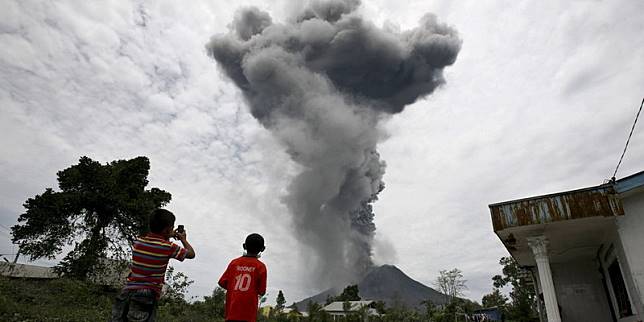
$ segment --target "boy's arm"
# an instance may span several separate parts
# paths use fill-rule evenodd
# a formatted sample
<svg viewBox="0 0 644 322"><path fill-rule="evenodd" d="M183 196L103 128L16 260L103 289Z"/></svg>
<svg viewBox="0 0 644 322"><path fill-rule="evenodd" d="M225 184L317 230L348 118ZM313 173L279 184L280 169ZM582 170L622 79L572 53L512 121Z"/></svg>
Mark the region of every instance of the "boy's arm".
<svg viewBox="0 0 644 322"><path fill-rule="evenodd" d="M229 267L227 267L226 271L223 273L218 282L218 285L223 288L223 289L228 290L227 286L228 284L228 275Z"/></svg>
<svg viewBox="0 0 644 322"><path fill-rule="evenodd" d="M186 254L185 258L190 259L196 258L195 257L195 252L193 248L187 240L187 236L185 231L183 232L175 232L175 236L182 242L183 246L186 250Z"/></svg>
<svg viewBox="0 0 644 322"><path fill-rule="evenodd" d="M260 296L262 296L266 294L267 280L267 271L265 266L262 266L262 268L259 272L259 278L258 289L257 291Z"/></svg>
<svg viewBox="0 0 644 322"><path fill-rule="evenodd" d="M224 275L222 275L218 282L218 285L225 290L228 290L227 285L228 279L224 277L226 276Z"/></svg>

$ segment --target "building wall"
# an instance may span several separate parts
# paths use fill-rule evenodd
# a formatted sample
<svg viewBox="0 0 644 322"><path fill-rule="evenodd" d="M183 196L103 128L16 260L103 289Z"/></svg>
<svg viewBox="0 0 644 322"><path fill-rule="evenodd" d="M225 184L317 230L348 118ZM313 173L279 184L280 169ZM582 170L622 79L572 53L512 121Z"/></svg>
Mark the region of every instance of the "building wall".
<svg viewBox="0 0 644 322"><path fill-rule="evenodd" d="M609 294L611 305L617 317L617 322L641 322L640 315L640 310L638 307L639 297L633 297L636 292L624 250L618 231L617 226L608 234L605 243L598 253L598 258L600 259ZM615 291L613 288L608 268L614 261L618 262L623 279L626 285L633 313L633 316L623 317L619 318L618 305L616 301ZM614 224L617 225L617 220Z"/></svg>
<svg viewBox="0 0 644 322"><path fill-rule="evenodd" d="M625 215L621 216L617 219L617 228L620 240L623 248L625 265L626 275L631 275L632 281L629 286L631 299L637 310L640 314L644 313L644 220L644 192L639 192L626 197L622 199Z"/></svg>
<svg viewBox="0 0 644 322"><path fill-rule="evenodd" d="M23 264L16 264L4 262L0 262L0 275L3 276L23 278L40 279L53 279L61 277L50 267L45 267L33 265Z"/></svg>
<svg viewBox="0 0 644 322"><path fill-rule="evenodd" d="M609 305L602 283L598 262L594 260L587 260L564 263L551 264L551 268L561 315L562 322L601 322L612 321Z"/></svg>

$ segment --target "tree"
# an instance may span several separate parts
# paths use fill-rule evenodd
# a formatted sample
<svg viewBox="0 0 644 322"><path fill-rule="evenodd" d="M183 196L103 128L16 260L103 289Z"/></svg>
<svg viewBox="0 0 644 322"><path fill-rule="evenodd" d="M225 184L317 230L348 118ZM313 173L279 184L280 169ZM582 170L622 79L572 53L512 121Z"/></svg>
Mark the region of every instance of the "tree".
<svg viewBox="0 0 644 322"><path fill-rule="evenodd" d="M302 315L297 306L295 302L294 302L288 307L292 310L288 313L287 317L287 321L301 321L300 318Z"/></svg>
<svg viewBox="0 0 644 322"><path fill-rule="evenodd" d="M204 296L203 306L204 308L203 312L205 316L223 318L225 309L225 300L226 294L224 289L217 286L213 291L212 296Z"/></svg>
<svg viewBox="0 0 644 322"><path fill-rule="evenodd" d="M404 322L421 321L421 317L418 311L412 308L407 307L403 302L398 299L394 299L393 301L387 309L383 320L389 322Z"/></svg>
<svg viewBox="0 0 644 322"><path fill-rule="evenodd" d="M323 319L325 313L322 309L321 305L316 302L309 300L307 304L308 317L308 321L319 321L322 317Z"/></svg>
<svg viewBox="0 0 644 322"><path fill-rule="evenodd" d="M380 300L376 301L375 300L374 307L379 314L385 314L386 310L386 304L384 301Z"/></svg>
<svg viewBox="0 0 644 322"><path fill-rule="evenodd" d="M504 309L507 303L508 299L507 297L502 294L498 288L495 288L493 292L489 294L487 294L482 297L482 303L483 307L489 308L490 307L498 307L502 309Z"/></svg>
<svg viewBox="0 0 644 322"><path fill-rule="evenodd" d="M423 311L426 320L431 321L435 319L435 315L440 311L438 307L429 299L425 300L420 303L424 306L424 313Z"/></svg>
<svg viewBox="0 0 644 322"><path fill-rule="evenodd" d="M150 165L147 157L139 157L128 160L119 160L103 165L86 157L81 157L79 163L57 173L60 192L47 187L44 193L28 199L24 205L26 212L19 216L17 225L12 227L12 242L19 244L19 252L29 256L32 260L42 258L52 259L62 252L63 247L73 243L74 247L57 266L58 271L72 277L86 279L93 273L100 272L106 264L103 258L112 258L123 259L127 253L127 242L131 243L137 235L146 231L148 215L152 210L168 203L171 199L170 193L156 188L146 189Z"/></svg>
<svg viewBox="0 0 644 322"><path fill-rule="evenodd" d="M286 301L284 296L282 290L279 290L276 300L276 305L275 307L276 311L280 312L284 309Z"/></svg>
<svg viewBox="0 0 644 322"><path fill-rule="evenodd" d="M184 301L170 301L164 296L161 300L159 307L158 316L158 321L165 321L176 322L180 321L207 322L224 322L225 292L222 288L216 287L210 296L204 296L203 300L198 300L191 303Z"/></svg>
<svg viewBox="0 0 644 322"><path fill-rule="evenodd" d="M466 282L463 278L462 272L459 269L455 268L449 271L445 270L441 270L435 282L435 286L439 289L439 291L447 296L450 303L455 301L456 298L463 295L463 291L467 289Z"/></svg>
<svg viewBox="0 0 644 322"><path fill-rule="evenodd" d="M351 310L352 306L351 301L347 300L344 300L342 304L343 311L347 314L352 311Z"/></svg>
<svg viewBox="0 0 644 322"><path fill-rule="evenodd" d="M181 316L185 314L187 310L191 310L189 304L186 300L186 296L189 286L195 282L189 279L187 275L174 269L171 265L166 271L165 280L165 286L163 289L163 293L158 304L160 305L164 321L170 319L164 315Z"/></svg>
<svg viewBox="0 0 644 322"><path fill-rule="evenodd" d="M527 321L532 321L538 316L533 307L535 299L535 291L532 285L527 281L525 272L512 257L502 257L498 263L503 266L502 271L503 275L497 275L492 278L494 288L500 288L509 284L513 287L510 293L511 304L507 307L508 319L520 322Z"/></svg>
<svg viewBox="0 0 644 322"><path fill-rule="evenodd" d="M178 302L187 302L185 297L189 286L195 282L189 279L187 275L179 271L175 271L174 267L170 266L166 271L165 280L165 286L164 291L162 299L169 301Z"/></svg>
<svg viewBox="0 0 644 322"><path fill-rule="evenodd" d="M338 296L334 298L334 301L360 301L361 297L359 296L359 292L358 285L350 285L346 287L345 287L342 293Z"/></svg>

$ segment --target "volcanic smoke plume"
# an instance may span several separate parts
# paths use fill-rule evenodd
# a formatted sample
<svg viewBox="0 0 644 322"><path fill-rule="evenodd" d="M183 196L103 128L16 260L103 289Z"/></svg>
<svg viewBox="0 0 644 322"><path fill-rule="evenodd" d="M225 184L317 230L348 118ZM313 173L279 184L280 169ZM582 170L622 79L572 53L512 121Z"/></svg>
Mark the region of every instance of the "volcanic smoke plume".
<svg viewBox="0 0 644 322"><path fill-rule="evenodd" d="M360 4L359 0L310 1L298 16L288 23L274 23L269 14L252 7L239 10L236 14L229 34L214 36L207 45L208 54L217 61L225 73L241 90L250 107L252 115L282 143L291 157L303 169L291 183L284 201L291 213L296 237L311 249L316 261L310 264L319 287L356 280L372 266L372 246L375 229L372 204L384 187L382 179L385 167L376 150L377 143L384 136L378 124L392 114L401 112L405 106L431 93L444 82L443 68L455 62L461 43L455 30L438 22L434 15L426 14L415 29L401 32L378 28L355 12Z"/></svg>

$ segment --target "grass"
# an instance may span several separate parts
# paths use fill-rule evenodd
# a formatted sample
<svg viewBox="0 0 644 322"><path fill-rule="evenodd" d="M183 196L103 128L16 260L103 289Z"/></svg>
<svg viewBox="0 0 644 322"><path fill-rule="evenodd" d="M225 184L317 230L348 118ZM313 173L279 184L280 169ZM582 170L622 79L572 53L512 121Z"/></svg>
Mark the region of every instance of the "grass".
<svg viewBox="0 0 644 322"><path fill-rule="evenodd" d="M112 302L117 291L85 282L67 279L41 280L17 279L0 277L0 321L105 321L109 318Z"/></svg>
<svg viewBox="0 0 644 322"><path fill-rule="evenodd" d="M76 322L95 321L107 321L110 316L112 303L119 290L104 287L81 281L63 278L50 280L42 280L9 278L0 276L0 321L4 322L31 321L35 322L64 321ZM203 300L187 303L182 300L161 300L157 320L168 322L223 322L223 291L214 292L212 296L206 296Z"/></svg>

